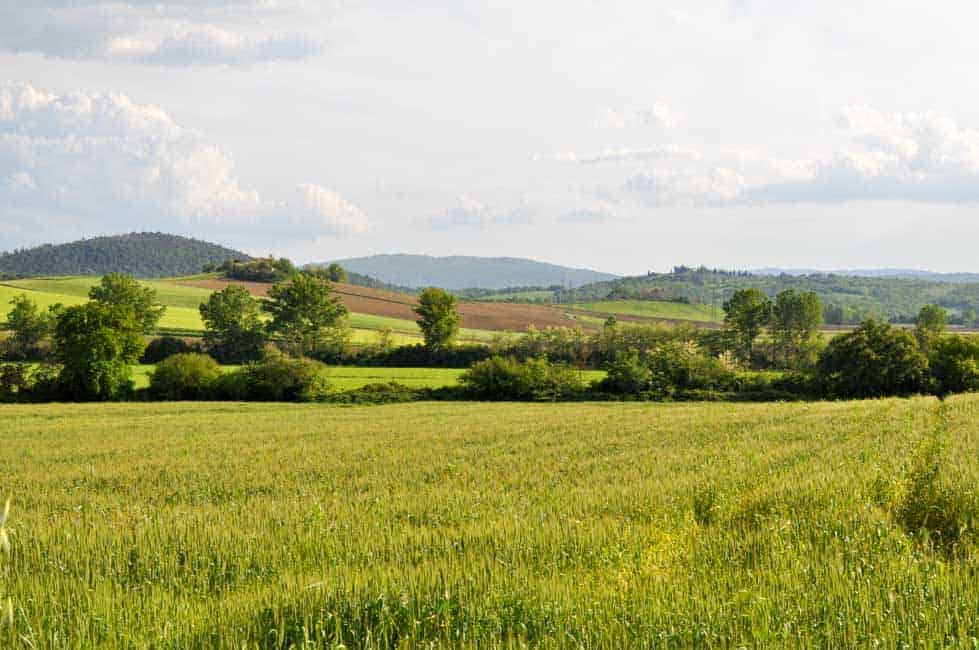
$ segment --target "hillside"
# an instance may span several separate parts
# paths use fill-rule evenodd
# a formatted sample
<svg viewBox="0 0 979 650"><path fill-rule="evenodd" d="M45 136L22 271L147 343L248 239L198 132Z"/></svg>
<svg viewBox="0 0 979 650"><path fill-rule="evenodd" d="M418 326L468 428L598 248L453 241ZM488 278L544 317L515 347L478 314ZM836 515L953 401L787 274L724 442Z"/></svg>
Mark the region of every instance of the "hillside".
<svg viewBox="0 0 979 650"><path fill-rule="evenodd" d="M924 270L906 269L852 269L828 271L822 271L814 269L802 269L772 267L768 268L756 269L751 272L757 275L791 275L795 276L818 275L829 275L873 278L918 279L955 283L979 283L979 273L960 272L956 273L942 273Z"/></svg>
<svg viewBox="0 0 979 650"><path fill-rule="evenodd" d="M161 233L131 233L122 235L98 237L57 245L44 245L34 248L14 251L0 254L0 276L21 277L97 275L111 272L122 272L145 278L157 278L189 275L200 272L204 264L220 264L229 258L250 259L246 253L199 240Z"/></svg>
<svg viewBox="0 0 979 650"><path fill-rule="evenodd" d="M577 287L590 283L615 279L614 275L586 269L571 268L527 259L504 257L495 258L462 256L437 257L422 255L394 254L335 260L349 271L375 278L389 284L406 287L438 286L450 290L458 290L475 287L491 289L502 289L510 287L543 286L559 285Z"/></svg>
<svg viewBox="0 0 979 650"><path fill-rule="evenodd" d="M952 324L974 326L979 323L979 282L948 282L922 278L860 277L826 274L796 275L770 275L699 268L679 267L670 273L652 274L590 284L571 291L555 292L553 300L566 303L591 303L628 300L653 296L715 307L719 315L723 302L736 290L755 286L771 296L787 289L817 292L826 310L826 319L828 324L852 324L871 316L901 323L913 322L918 310L926 304L939 304L949 312Z"/></svg>

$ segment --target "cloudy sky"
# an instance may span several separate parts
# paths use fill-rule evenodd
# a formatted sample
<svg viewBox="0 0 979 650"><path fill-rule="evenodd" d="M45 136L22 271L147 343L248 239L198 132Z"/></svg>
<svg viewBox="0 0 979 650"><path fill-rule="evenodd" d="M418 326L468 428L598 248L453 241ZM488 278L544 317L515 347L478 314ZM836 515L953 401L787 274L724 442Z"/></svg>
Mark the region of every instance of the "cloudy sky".
<svg viewBox="0 0 979 650"><path fill-rule="evenodd" d="M170 231L308 261L390 252L522 256L628 274L684 263L739 268L770 266L833 268L905 267L979 272L979 74L979 39L973 38L979 4L949 0L938 9L906 0L684 0L680 2L599 0L334 0L0 0L0 249L136 230Z"/></svg>

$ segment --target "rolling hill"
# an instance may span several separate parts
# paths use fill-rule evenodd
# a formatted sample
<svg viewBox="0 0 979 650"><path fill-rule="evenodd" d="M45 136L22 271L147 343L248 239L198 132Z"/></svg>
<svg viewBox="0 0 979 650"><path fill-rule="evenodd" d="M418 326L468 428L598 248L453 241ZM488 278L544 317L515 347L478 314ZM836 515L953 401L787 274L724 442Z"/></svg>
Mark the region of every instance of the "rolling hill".
<svg viewBox="0 0 979 650"><path fill-rule="evenodd" d="M122 235L97 237L58 245L49 244L0 254L0 276L20 278L50 276L100 275L110 272L128 273L140 278L158 278L188 275L200 272L204 264L220 264L229 258L250 259L246 253L218 245L194 239L162 233L131 233Z"/></svg>
<svg viewBox="0 0 979 650"><path fill-rule="evenodd" d="M476 287L491 289L534 286L545 287L555 285L578 287L589 283L612 280L615 275L586 269L572 268L520 258L455 256L437 257L422 255L391 254L338 260L334 260L349 271L371 277L393 285L418 288L435 285L452 291Z"/></svg>

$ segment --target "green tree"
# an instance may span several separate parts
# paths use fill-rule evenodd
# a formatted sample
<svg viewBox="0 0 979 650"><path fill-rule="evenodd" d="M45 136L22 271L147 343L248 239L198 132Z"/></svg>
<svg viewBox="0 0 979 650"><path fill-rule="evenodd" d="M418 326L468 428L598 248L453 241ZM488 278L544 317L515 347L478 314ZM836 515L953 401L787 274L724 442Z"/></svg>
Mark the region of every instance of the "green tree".
<svg viewBox="0 0 979 650"><path fill-rule="evenodd" d="M138 318L134 309L128 305L109 305L98 302L90 302L83 305L68 307L59 316L54 329L55 355L61 366L58 383L63 396L69 399L84 401L114 400L124 396L132 390L131 365L137 362L144 346L142 331L145 321Z"/></svg>
<svg viewBox="0 0 979 650"><path fill-rule="evenodd" d="M750 363L754 357L754 344L764 327L771 321L773 308L771 300L760 290L756 288L751 288L736 291L729 300L723 304L725 315L724 323L726 328L730 330L735 338L740 356Z"/></svg>
<svg viewBox="0 0 979 650"><path fill-rule="evenodd" d="M52 331L57 313L62 309L61 304L50 307L46 312L40 310L35 302L25 294L20 294L10 301L11 308L7 316L7 329L11 332L11 336L4 342L7 356L15 358L29 358L38 355L40 344Z"/></svg>
<svg viewBox="0 0 979 650"><path fill-rule="evenodd" d="M934 389L940 395L965 392L979 391L979 341L972 337L965 337L957 335L952 335L939 338L930 346L929 363L929 370L934 383Z"/></svg>
<svg viewBox="0 0 979 650"><path fill-rule="evenodd" d="M815 359L820 341L820 329L823 323L823 310L816 292L797 292L793 288L778 293L772 309L771 333L772 332L775 356L780 357L783 365L790 368L810 366Z"/></svg>
<svg viewBox="0 0 979 650"><path fill-rule="evenodd" d="M295 272L289 282L275 284L268 292L268 300L263 301L262 308L272 316L268 329L285 337L289 349L295 354L308 355L337 338L332 330L342 328L348 311L338 297L334 295L330 284L309 274Z"/></svg>
<svg viewBox="0 0 979 650"><path fill-rule="evenodd" d="M265 329L259 317L260 304L243 286L231 284L222 290L211 294L206 302L200 304L199 311L205 326L204 341L209 351L222 361L236 363L259 358L266 338Z"/></svg>
<svg viewBox="0 0 979 650"><path fill-rule="evenodd" d="M925 389L928 361L920 350L914 337L907 331L873 320L867 320L853 331L834 337L821 355L817 367L817 378L830 396L844 398L882 397L892 395L905 395L919 392Z"/></svg>
<svg viewBox="0 0 979 650"><path fill-rule="evenodd" d="M345 269L339 263L331 263L325 270L327 277L330 281L344 283L348 282L348 275Z"/></svg>
<svg viewBox="0 0 979 650"><path fill-rule="evenodd" d="M92 288L89 293L89 298L103 305L110 306L122 306L131 307L143 333L147 333L153 330L166 311L166 307L156 302L156 291L143 285L131 276L118 273L109 273L102 277L100 283Z"/></svg>
<svg viewBox="0 0 979 650"><path fill-rule="evenodd" d="M921 308L916 319L915 335L922 350L927 353L931 346L944 335L948 324L948 315L942 307L936 304L929 304Z"/></svg>
<svg viewBox="0 0 979 650"><path fill-rule="evenodd" d="M423 290L419 297L419 305L413 309L420 318L417 323L422 332L426 347L435 350L441 350L451 345L459 330L461 318L457 310L457 302L455 296L439 288L430 287Z"/></svg>

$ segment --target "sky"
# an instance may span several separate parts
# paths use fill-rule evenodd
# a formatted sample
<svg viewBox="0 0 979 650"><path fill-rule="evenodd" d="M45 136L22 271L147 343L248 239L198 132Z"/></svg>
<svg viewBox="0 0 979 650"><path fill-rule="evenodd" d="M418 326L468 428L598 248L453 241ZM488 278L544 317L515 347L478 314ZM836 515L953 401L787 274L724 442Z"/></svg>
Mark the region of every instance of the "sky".
<svg viewBox="0 0 979 650"><path fill-rule="evenodd" d="M0 0L0 250L130 231L169 231L305 262L383 253L525 257L624 274L663 271L680 264L742 269L774 266L823 269L892 267L979 272L979 146L978 3L952 0L935 5L901 0L685 0L676 2L601 0L237 0Z"/></svg>

